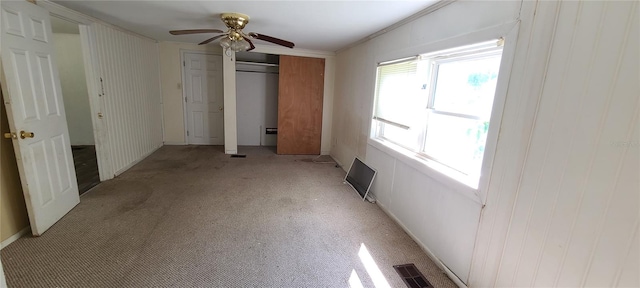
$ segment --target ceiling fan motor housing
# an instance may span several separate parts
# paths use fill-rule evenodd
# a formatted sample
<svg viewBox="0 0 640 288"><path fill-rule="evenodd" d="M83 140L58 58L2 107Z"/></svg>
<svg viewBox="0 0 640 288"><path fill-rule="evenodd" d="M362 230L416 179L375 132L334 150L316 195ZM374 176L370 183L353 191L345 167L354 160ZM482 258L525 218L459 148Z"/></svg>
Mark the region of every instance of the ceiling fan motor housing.
<svg viewBox="0 0 640 288"><path fill-rule="evenodd" d="M241 30L249 23L249 19L250 19L248 15L240 13L222 13L221 16L222 21L223 21L228 28L235 30Z"/></svg>

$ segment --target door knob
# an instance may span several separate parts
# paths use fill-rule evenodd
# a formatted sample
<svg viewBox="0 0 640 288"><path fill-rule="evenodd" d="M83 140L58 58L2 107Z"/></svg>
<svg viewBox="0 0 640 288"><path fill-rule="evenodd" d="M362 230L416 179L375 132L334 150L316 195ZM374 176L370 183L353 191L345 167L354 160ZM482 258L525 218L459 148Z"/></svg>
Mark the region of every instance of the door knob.
<svg viewBox="0 0 640 288"><path fill-rule="evenodd" d="M4 138L9 139L17 139L17 135L14 133L4 133Z"/></svg>
<svg viewBox="0 0 640 288"><path fill-rule="evenodd" d="M20 131L20 137L21 139L30 138L34 138L35 134L32 132L30 132Z"/></svg>
<svg viewBox="0 0 640 288"><path fill-rule="evenodd" d="M223 111L224 109L221 105L219 108L219 111Z"/></svg>

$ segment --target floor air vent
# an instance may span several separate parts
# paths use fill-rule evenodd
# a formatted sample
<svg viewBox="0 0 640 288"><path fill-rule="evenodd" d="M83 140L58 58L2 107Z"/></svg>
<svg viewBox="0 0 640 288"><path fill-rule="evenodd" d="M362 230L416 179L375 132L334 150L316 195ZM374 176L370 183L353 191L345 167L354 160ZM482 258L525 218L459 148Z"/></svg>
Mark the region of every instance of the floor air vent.
<svg viewBox="0 0 640 288"><path fill-rule="evenodd" d="M234 158L246 158L246 155L242 154L233 154L229 157Z"/></svg>
<svg viewBox="0 0 640 288"><path fill-rule="evenodd" d="M404 264L402 265L395 265L393 266L396 271L400 276L408 287L413 288L424 288L428 287L431 288L433 287L416 267L414 264Z"/></svg>

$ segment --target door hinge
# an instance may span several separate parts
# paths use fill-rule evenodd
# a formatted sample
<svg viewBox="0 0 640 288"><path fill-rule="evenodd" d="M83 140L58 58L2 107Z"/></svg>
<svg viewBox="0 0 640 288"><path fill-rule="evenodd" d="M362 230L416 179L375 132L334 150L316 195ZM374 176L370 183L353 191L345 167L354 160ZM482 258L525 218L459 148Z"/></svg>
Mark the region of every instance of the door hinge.
<svg viewBox="0 0 640 288"><path fill-rule="evenodd" d="M186 66L186 61L183 61L183 66L187 67Z"/></svg>
<svg viewBox="0 0 640 288"><path fill-rule="evenodd" d="M187 131L187 136L189 136L189 131Z"/></svg>
<svg viewBox="0 0 640 288"><path fill-rule="evenodd" d="M185 102L187 102L187 97L184 98Z"/></svg>
<svg viewBox="0 0 640 288"><path fill-rule="evenodd" d="M104 86L102 77L100 77L101 93L100 92L99 96L104 96L105 92L104 94Z"/></svg>

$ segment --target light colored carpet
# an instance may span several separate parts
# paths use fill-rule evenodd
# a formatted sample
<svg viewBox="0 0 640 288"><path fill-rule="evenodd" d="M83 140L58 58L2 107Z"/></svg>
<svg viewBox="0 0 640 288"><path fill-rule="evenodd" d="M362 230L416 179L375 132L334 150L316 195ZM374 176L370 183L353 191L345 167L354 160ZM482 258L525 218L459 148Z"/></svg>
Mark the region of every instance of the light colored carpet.
<svg viewBox="0 0 640 288"><path fill-rule="evenodd" d="M392 267L397 264L414 263L435 287L454 287L453 283L433 264L415 242L376 205L361 201L353 190L341 182L345 172L331 164L309 161L314 156L276 156L271 149L256 147L241 147L240 153L246 154L248 158L230 158L216 146L165 146L117 178L101 184L81 197L81 203L40 238L23 237L1 251L2 261L10 287L267 287L349 287L348 281L354 270L364 287L375 287L358 254L364 244L391 287L406 287Z"/></svg>

